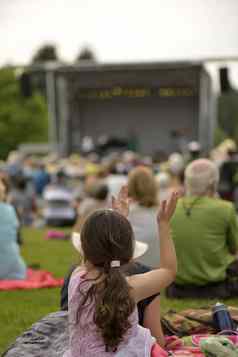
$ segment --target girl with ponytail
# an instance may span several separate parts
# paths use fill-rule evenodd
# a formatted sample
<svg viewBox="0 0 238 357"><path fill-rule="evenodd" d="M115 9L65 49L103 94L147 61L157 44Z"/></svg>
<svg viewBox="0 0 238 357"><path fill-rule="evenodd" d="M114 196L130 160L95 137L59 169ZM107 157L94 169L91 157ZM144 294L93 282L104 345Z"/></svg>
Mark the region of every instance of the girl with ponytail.
<svg viewBox="0 0 238 357"><path fill-rule="evenodd" d="M125 277L122 269L132 260L135 247L135 242L132 228L127 218L129 210L129 201L127 195L127 188L123 187L117 199L113 199L112 205L113 209L98 210L88 216L83 225L80 236L84 265L73 273L69 285L69 321L70 347L63 357L109 357L113 356L122 357L149 357L156 342L149 329L144 328L138 324L138 316L136 304L140 301L148 297L159 293L161 289L166 287L174 280L176 272L176 257L173 244L170 238L169 222L175 209L178 195L174 192L168 202L163 202L158 213L160 240L160 268L141 274Z"/></svg>

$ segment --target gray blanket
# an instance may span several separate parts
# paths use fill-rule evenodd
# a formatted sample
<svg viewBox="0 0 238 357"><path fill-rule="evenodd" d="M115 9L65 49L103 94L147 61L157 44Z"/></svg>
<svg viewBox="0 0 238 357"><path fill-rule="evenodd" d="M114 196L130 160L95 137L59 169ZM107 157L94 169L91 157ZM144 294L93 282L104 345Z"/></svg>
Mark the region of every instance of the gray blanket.
<svg viewBox="0 0 238 357"><path fill-rule="evenodd" d="M67 348L69 343L68 331L67 326L68 325L67 312L62 311L54 313L48 315L36 323L32 325L30 329L26 331L20 336L15 341L2 356L7 357L61 357Z"/></svg>

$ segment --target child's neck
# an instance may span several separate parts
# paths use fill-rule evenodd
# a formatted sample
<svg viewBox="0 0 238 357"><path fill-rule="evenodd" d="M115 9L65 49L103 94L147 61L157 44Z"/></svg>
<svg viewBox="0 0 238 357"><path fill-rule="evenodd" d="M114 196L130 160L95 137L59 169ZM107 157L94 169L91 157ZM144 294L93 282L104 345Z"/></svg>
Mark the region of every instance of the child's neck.
<svg viewBox="0 0 238 357"><path fill-rule="evenodd" d="M86 272L87 278L92 279L96 279L100 276L100 272L94 265L87 261L86 261L84 265L86 269L85 268Z"/></svg>

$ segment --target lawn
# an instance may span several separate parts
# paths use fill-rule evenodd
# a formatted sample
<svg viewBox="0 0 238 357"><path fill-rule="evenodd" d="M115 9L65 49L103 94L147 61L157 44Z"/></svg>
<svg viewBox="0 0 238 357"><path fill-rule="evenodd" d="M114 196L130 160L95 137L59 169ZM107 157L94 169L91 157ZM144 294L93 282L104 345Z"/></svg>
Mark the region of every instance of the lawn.
<svg viewBox="0 0 238 357"><path fill-rule="evenodd" d="M14 341L16 337L38 320L48 313L59 310L59 302L60 288L53 288L51 289L46 289L26 291L18 291L0 292L0 325L1 329L0 340L0 352L3 352L10 343ZM24 244L22 248L22 253L26 261L29 265L34 264L40 264L40 268L50 271L57 277L63 277L72 263L77 261L78 257L71 245L69 241L47 241L43 239L46 230L27 229L23 230ZM204 306L216 301L208 300L169 300L162 296L162 311L166 311L171 308L179 311L185 308ZM225 302L237 306L238 298Z"/></svg>

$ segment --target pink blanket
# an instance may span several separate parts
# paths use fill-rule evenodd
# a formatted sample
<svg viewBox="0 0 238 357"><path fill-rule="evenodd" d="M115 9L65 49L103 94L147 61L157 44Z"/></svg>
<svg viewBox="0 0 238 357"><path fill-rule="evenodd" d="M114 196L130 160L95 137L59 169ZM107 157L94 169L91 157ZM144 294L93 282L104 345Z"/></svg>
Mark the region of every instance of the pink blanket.
<svg viewBox="0 0 238 357"><path fill-rule="evenodd" d="M195 335L186 337L181 339L176 336L172 336L166 337L166 350L163 350L159 345L155 344L152 349L151 353L151 357L168 357L171 355L166 351L170 351L174 357L205 357L205 354L201 352L201 350L199 346L202 339L206 338L213 336L217 336L219 339L219 334L217 335ZM233 345L238 347L238 335L234 332L235 335L222 335L231 341Z"/></svg>
<svg viewBox="0 0 238 357"><path fill-rule="evenodd" d="M27 276L25 280L0 280L0 291L3 290L7 290L28 289L37 289L41 288L58 287L63 285L63 279L58 279L53 277L52 273L46 271L40 270L36 270L28 269L27 272Z"/></svg>

